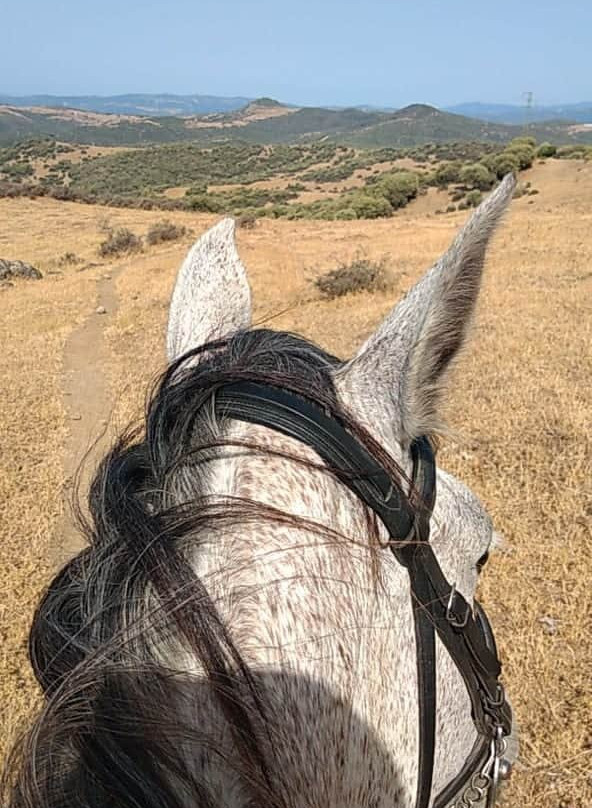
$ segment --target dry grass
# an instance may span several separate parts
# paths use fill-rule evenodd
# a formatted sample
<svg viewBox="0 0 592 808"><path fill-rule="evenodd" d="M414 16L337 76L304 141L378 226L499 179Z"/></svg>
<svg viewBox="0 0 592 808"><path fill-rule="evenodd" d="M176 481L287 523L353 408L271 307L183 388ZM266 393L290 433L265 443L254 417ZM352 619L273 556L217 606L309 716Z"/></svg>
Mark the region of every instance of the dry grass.
<svg viewBox="0 0 592 808"><path fill-rule="evenodd" d="M506 542L506 551L492 559L483 577L482 597L491 614L505 663L506 679L521 729L522 755L505 804L527 808L588 808L592 803L592 607L590 589L592 566L590 466L592 242L592 164L550 161L528 173L541 194L516 200L491 252L475 337L456 376L449 407L451 425L464 437L442 447L441 464L460 475L484 500ZM9 726L22 717L36 692L25 662L24 638L33 605L48 573L47 558L59 520L65 423L60 374L61 353L67 336L93 308L96 268L80 274L73 268L33 285L24 282L0 295L0 319L4 346L0 406L2 581L0 702ZM251 276L258 321L290 306L290 310L272 321L273 327L295 329L342 356L354 350L399 295L446 246L465 216L462 212L433 218L419 200L387 221L345 223L262 221L255 230L239 230L239 249ZM114 420L116 428L141 411L146 383L164 362L163 335L172 280L187 245L177 243L156 248L132 261L116 280L120 306L106 334L111 360L107 371L117 405ZM48 201L13 200L0 202L0 216L5 225L0 255L32 261L43 269L67 249L90 261L101 237L95 225L106 210ZM388 252L393 258L397 287L388 293L349 295L330 302L309 299L309 269L351 260L360 247L375 259ZM158 212L108 211L111 224L143 232L158 218ZM175 213L170 217L200 233L214 218ZM557 632L549 635L541 617L557 620Z"/></svg>

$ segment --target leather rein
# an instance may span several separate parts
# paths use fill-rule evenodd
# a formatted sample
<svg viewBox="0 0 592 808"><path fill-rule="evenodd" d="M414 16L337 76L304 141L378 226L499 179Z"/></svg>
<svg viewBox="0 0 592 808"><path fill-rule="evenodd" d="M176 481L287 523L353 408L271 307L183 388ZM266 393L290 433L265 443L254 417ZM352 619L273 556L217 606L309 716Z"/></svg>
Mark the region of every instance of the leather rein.
<svg viewBox="0 0 592 808"><path fill-rule="evenodd" d="M493 808L499 781L509 776L510 764L504 758L507 736L512 732L512 714L500 679L501 666L491 628L484 611L475 600L473 608L444 575L429 542L431 517L436 497L436 468L434 452L427 438L421 437L412 443L413 485L411 496L407 495L387 471L350 433L335 413L328 413L316 403L286 389L259 383L245 381L222 386L212 395L217 414L270 428L311 447L335 475L381 519L390 536L389 546L399 564L408 571L412 599L417 661L419 748L418 775L415 808L471 808L486 801L487 808ZM448 651L462 677L471 702L471 712L477 736L474 746L459 774L431 801L436 739L436 635Z"/></svg>

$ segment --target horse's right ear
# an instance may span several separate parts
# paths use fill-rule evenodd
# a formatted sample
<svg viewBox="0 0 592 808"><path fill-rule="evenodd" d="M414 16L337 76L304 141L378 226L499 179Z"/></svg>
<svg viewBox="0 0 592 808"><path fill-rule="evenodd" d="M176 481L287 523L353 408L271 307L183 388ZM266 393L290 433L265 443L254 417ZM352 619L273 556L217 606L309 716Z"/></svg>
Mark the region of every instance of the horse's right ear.
<svg viewBox="0 0 592 808"><path fill-rule="evenodd" d="M228 336L240 329L248 328L251 323L251 296L245 270L238 255L235 242L235 221L227 218L205 233L190 250L179 272L171 301L167 337L167 352L169 361L173 361L185 353L210 341Z"/></svg>

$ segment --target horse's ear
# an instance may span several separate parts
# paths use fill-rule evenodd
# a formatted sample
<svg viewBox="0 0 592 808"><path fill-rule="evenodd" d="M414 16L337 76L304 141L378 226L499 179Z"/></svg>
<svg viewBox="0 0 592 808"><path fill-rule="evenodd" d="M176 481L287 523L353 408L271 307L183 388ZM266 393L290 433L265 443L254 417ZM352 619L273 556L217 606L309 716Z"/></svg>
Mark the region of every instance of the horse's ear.
<svg viewBox="0 0 592 808"><path fill-rule="evenodd" d="M227 336L240 329L248 328L251 323L251 297L245 270L238 255L235 243L235 221L227 218L205 233L190 250L179 272L171 301L167 337L167 357L171 362L188 351L209 341Z"/></svg>
<svg viewBox="0 0 592 808"><path fill-rule="evenodd" d="M439 404L451 362L462 347L472 316L479 291L486 249L492 234L513 195L516 180L510 174L487 199L478 207L446 253L424 276L392 311L355 357L338 374L337 381L348 404L355 409L357 401L367 409L370 394L388 403L385 412L394 422L397 440L405 446L418 436L437 433L442 426L439 416Z"/></svg>

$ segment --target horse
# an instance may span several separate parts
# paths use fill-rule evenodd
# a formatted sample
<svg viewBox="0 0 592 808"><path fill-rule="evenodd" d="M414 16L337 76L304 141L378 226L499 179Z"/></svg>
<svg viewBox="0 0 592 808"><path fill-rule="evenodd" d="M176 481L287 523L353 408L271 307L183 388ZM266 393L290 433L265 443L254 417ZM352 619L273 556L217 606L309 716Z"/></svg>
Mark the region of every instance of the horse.
<svg viewBox="0 0 592 808"><path fill-rule="evenodd" d="M448 250L393 309L352 359L340 360L298 335L252 326L249 283L235 244L233 219L222 220L195 243L180 269L171 300L167 337L168 367L151 393L142 426L124 431L100 463L88 494L89 516L79 515L89 544L60 570L45 592L34 616L29 643L30 662L45 696L42 711L11 754L3 781L9 808L255 808L431 808L493 805L497 785L512 767L514 733L491 628L474 595L480 570L495 542L492 522L476 496L460 481L434 464L442 430L441 404L454 361L465 342L479 293L487 246L513 195L516 179L508 175L475 211Z"/></svg>

